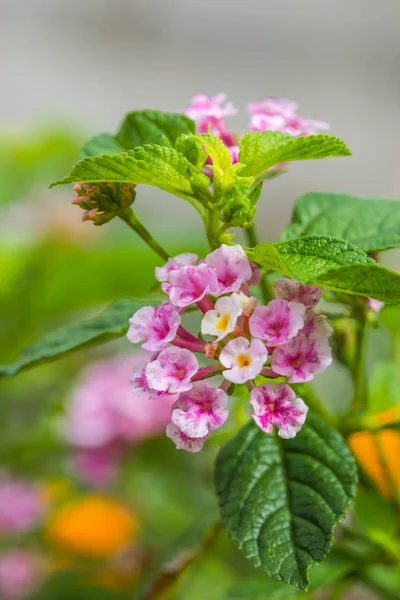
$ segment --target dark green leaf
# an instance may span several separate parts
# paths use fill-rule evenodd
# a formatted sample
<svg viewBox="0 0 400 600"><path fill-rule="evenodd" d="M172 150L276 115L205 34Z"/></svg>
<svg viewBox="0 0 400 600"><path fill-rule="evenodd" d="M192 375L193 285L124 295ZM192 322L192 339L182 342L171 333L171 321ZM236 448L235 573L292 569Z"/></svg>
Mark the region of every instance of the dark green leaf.
<svg viewBox="0 0 400 600"><path fill-rule="evenodd" d="M277 580L292 584L304 589L308 586L308 569L314 564L322 561L330 549L334 527L344 516L350 501L354 498L357 480L357 470L355 462L344 441L339 434L314 415L309 415L303 429L294 439L282 440L274 435L266 435L252 421L222 448L217 458L215 478L222 520L233 540L251 562Z"/></svg>
<svg viewBox="0 0 400 600"><path fill-rule="evenodd" d="M302 236L315 235L329 235L341 238L356 245L366 252L371 252L400 247L400 201L381 199L367 199L341 194L310 192L296 200L291 224L283 231L282 239L287 240Z"/></svg>
<svg viewBox="0 0 400 600"><path fill-rule="evenodd" d="M247 132L240 143L239 162L244 165L240 172L241 176L255 176L259 182L268 177L267 171L273 166L284 162L324 158L330 156L344 156L352 154L345 144L340 138L325 134L303 136L295 138L285 133L279 132L268 131L264 132Z"/></svg>
<svg viewBox="0 0 400 600"><path fill-rule="evenodd" d="M316 236L308 236L274 244L260 244L253 250L247 250L249 257L256 263L295 279L305 284L313 284L333 290L350 294L371 297L387 303L400 303L400 274L394 272L377 264L361 250L352 244L343 240L327 236Z"/></svg>
<svg viewBox="0 0 400 600"><path fill-rule="evenodd" d="M153 304L146 299L142 301L138 300L121 300L112 305L99 315L85 321L68 325L26 348L13 364L0 366L0 376L12 376L23 370L60 358L71 352L88 346L105 342L125 334L128 328L128 320L134 312L146 304Z"/></svg>
<svg viewBox="0 0 400 600"><path fill-rule="evenodd" d="M126 150L116 141L115 137L107 133L103 133L93 137L86 141L79 153L78 160L81 160L88 157L92 157L104 154L120 154Z"/></svg>
<svg viewBox="0 0 400 600"><path fill-rule="evenodd" d="M177 138L183 134L195 134L195 125L193 121L184 115L176 113L171 113L153 110L145 110L143 111L135 111L128 113L121 125L116 135L116 140L125 150L129 150L139 146L150 144L164 145L169 142L173 147Z"/></svg>
<svg viewBox="0 0 400 600"><path fill-rule="evenodd" d="M232 600L281 600L295 597L301 599L309 598L308 594L300 592L300 590L281 582L277 582L266 575L260 573L243 580L230 591L228 598ZM355 566L355 562L351 560L337 550L333 549L322 564L318 564L310 570L310 590L313 591L325 586L331 585L345 577Z"/></svg>

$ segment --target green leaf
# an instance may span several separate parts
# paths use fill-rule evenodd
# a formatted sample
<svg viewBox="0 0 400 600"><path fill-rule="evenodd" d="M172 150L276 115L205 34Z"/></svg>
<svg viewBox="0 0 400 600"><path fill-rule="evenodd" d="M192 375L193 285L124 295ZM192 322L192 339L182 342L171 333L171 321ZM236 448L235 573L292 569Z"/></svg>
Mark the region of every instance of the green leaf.
<svg viewBox="0 0 400 600"><path fill-rule="evenodd" d="M120 182L133 182L137 184L144 184L151 185L178 195L182 194L191 195L193 191L192 185L208 187L209 179L197 169L182 155L175 150L164 146L145 146L117 155L103 155L84 159L74 165L70 172L63 180L53 183L50 187L61 184L84 182L89 183Z"/></svg>
<svg viewBox="0 0 400 600"><path fill-rule="evenodd" d="M264 574L259 573L251 577L244 579L230 590L228 597L231 600L281 600L295 597L301 599L309 598L308 594L302 592L298 589L281 582L276 581ZM356 566L355 562L339 552L338 550L333 549L322 564L317 564L310 572L310 590L313 591L325 586L331 585L343 579Z"/></svg>
<svg viewBox="0 0 400 600"><path fill-rule="evenodd" d="M81 149L78 156L78 161L88 157L92 157L104 154L120 154L126 150L116 141L115 137L107 133L102 133L87 140Z"/></svg>
<svg viewBox="0 0 400 600"><path fill-rule="evenodd" d="M13 376L23 370L31 368L40 364L53 361L81 348L96 344L100 344L125 334L128 328L128 320L134 312L146 304L152 304L152 301L144 300L126 300L118 301L105 310L100 315L81 322L68 325L48 335L41 340L26 348L13 364L0 366L0 376Z"/></svg>
<svg viewBox="0 0 400 600"><path fill-rule="evenodd" d="M295 204L291 224L282 232L282 239L287 240L302 236L315 235L329 235L341 238L356 245L367 253L395 248L400 246L400 201L381 199L368 199L341 194L310 192L297 199Z"/></svg>
<svg viewBox="0 0 400 600"><path fill-rule="evenodd" d="M400 337L400 306L390 306L388 307L384 306L379 313L379 320L388 330L393 337Z"/></svg>
<svg viewBox="0 0 400 600"><path fill-rule="evenodd" d="M117 141L125 150L129 150L139 146L143 146L147 144L165 145L169 144L173 146L177 138L183 134L195 134L195 123L185 115L152 110L145 110L143 111L134 111L127 114L120 127L115 137Z"/></svg>
<svg viewBox="0 0 400 600"><path fill-rule="evenodd" d="M251 562L274 578L307 590L309 567L323 560L330 548L335 525L342 520L349 504L356 494L357 470L355 462L344 441L339 434L314 415L309 415L301 432L294 439L282 440L277 435L266 435L252 421L222 448L217 458L215 477L222 521L233 540Z"/></svg>
<svg viewBox="0 0 400 600"><path fill-rule="evenodd" d="M374 414L400 405L400 371L397 365L393 363L385 361L378 361L373 367L370 379L370 388L368 396L368 412Z"/></svg>
<svg viewBox="0 0 400 600"><path fill-rule="evenodd" d="M361 250L352 244L343 240L327 236L319 236L313 235L274 244L261 244L252 250L247 250L247 254L255 263L293 278L305 284L313 284L333 290L350 294L371 297L387 303L400 303L400 274L394 272L377 264Z"/></svg>
<svg viewBox="0 0 400 600"><path fill-rule="evenodd" d="M325 134L303 136L295 138L285 133L279 132L267 131L265 132L250 132L246 133L240 143L239 162L245 166L240 171L240 175L256 177L258 182L268 177L267 170L278 164L291 161L317 159L333 156L344 156L352 154L345 144L340 138Z"/></svg>
<svg viewBox="0 0 400 600"><path fill-rule="evenodd" d="M175 145L175 149L180 153L184 155L187 160L200 170L204 167L205 162L207 158L207 154L198 142L193 135L186 135L184 134L177 139Z"/></svg>
<svg viewBox="0 0 400 600"><path fill-rule="evenodd" d="M302 238L274 244L266 243L258 245L252 250L247 251L250 258L255 262L272 270L280 272L289 277L293 277L304 283L311 283L330 270L353 264L366 263L374 264L372 260L362 251L355 246L342 240L328 236L308 236Z"/></svg>
<svg viewBox="0 0 400 600"><path fill-rule="evenodd" d="M400 274L392 271L376 263L353 265L333 270L320 276L316 281L317 285L336 291L343 292L350 294L370 297L379 300L388 304L396 304L400 303Z"/></svg>

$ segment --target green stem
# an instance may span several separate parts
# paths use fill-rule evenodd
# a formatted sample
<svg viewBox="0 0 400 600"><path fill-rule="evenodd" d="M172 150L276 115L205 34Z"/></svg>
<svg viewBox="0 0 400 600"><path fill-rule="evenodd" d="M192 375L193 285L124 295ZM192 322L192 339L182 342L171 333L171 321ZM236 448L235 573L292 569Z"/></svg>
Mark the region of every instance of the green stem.
<svg viewBox="0 0 400 600"><path fill-rule="evenodd" d="M152 237L150 233L145 227L139 218L130 206L119 212L118 215L123 221L141 237L163 260L167 260L171 257L166 250Z"/></svg>
<svg viewBox="0 0 400 600"><path fill-rule="evenodd" d="M209 211L207 220L205 221L206 225L206 232L209 245L211 250L215 250L219 245L218 231L220 228L220 220L218 215L216 211L213 210Z"/></svg>
<svg viewBox="0 0 400 600"><path fill-rule="evenodd" d="M367 401L366 368L367 334L367 323L364 313L360 318L358 323L357 340L357 346L358 352L356 356L352 371L354 390L353 402L351 408L351 414L358 414L365 409Z"/></svg>
<svg viewBox="0 0 400 600"><path fill-rule="evenodd" d="M257 236L257 234L254 226L252 226L245 229L245 235L248 243L250 247L254 248L258 243Z"/></svg>
<svg viewBox="0 0 400 600"><path fill-rule="evenodd" d="M259 286L264 304L268 304L272 300L274 299L274 294L270 283L267 277L267 274L263 273L265 274L261 274ZM258 238L256 230L254 226L244 229L247 242L249 246L253 248L258 245Z"/></svg>

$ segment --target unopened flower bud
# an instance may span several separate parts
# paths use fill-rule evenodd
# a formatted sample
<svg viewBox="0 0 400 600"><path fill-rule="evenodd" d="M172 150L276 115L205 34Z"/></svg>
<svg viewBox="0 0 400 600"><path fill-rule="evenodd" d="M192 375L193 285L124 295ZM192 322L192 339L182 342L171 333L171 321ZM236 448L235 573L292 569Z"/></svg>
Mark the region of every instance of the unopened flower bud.
<svg viewBox="0 0 400 600"><path fill-rule="evenodd" d="M82 221L91 221L96 225L101 225L109 221L117 215L120 210L132 204L135 198L135 183L126 183L122 184L116 183L107 183L91 186L84 183L79 183L72 186L75 192L72 203L79 206L85 210L82 217Z"/></svg>

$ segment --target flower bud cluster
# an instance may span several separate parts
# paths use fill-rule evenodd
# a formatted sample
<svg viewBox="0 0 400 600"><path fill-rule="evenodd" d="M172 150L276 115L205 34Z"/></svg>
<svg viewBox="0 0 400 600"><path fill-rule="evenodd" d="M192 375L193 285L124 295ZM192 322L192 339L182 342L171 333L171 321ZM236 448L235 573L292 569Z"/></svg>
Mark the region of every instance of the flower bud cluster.
<svg viewBox="0 0 400 600"><path fill-rule="evenodd" d="M131 183L106 183L98 185L89 185L85 183L78 183L73 186L74 193L72 203L81 207L85 211L82 215L82 221L91 221L96 225L101 225L113 219L117 214L122 209L132 204L135 199L135 184Z"/></svg>
<svg viewBox="0 0 400 600"><path fill-rule="evenodd" d="M144 306L132 316L127 336L132 343L142 342L142 348L151 353L149 359L134 367L131 382L131 389L135 396L149 396L156 402L165 395L179 394L171 409L171 421L166 431L178 448L193 452L199 451L210 434L224 423L228 417L228 389L235 385L246 384L250 391L250 402L254 409L253 418L264 432L271 433L276 427L280 436L285 438L294 437L301 428L308 409L302 400L298 398L289 384L309 381L331 363L332 359L328 338L332 330L325 317L314 310L323 292L320 288L302 285L289 279L278 280L274 285L275 298L265 306L258 304L256 298L251 296L248 285L258 285L260 276L257 266L251 263L240 245L230 246L223 245L199 262L195 254L182 254L170 259L163 267L156 268L156 277L169 299L159 306ZM203 314L201 325L201 337L193 335L181 324L181 314L195 303ZM223 378L219 388L204 381L215 377ZM200 357L213 361L205 367L199 363ZM262 375L268 382L258 385Z"/></svg>

